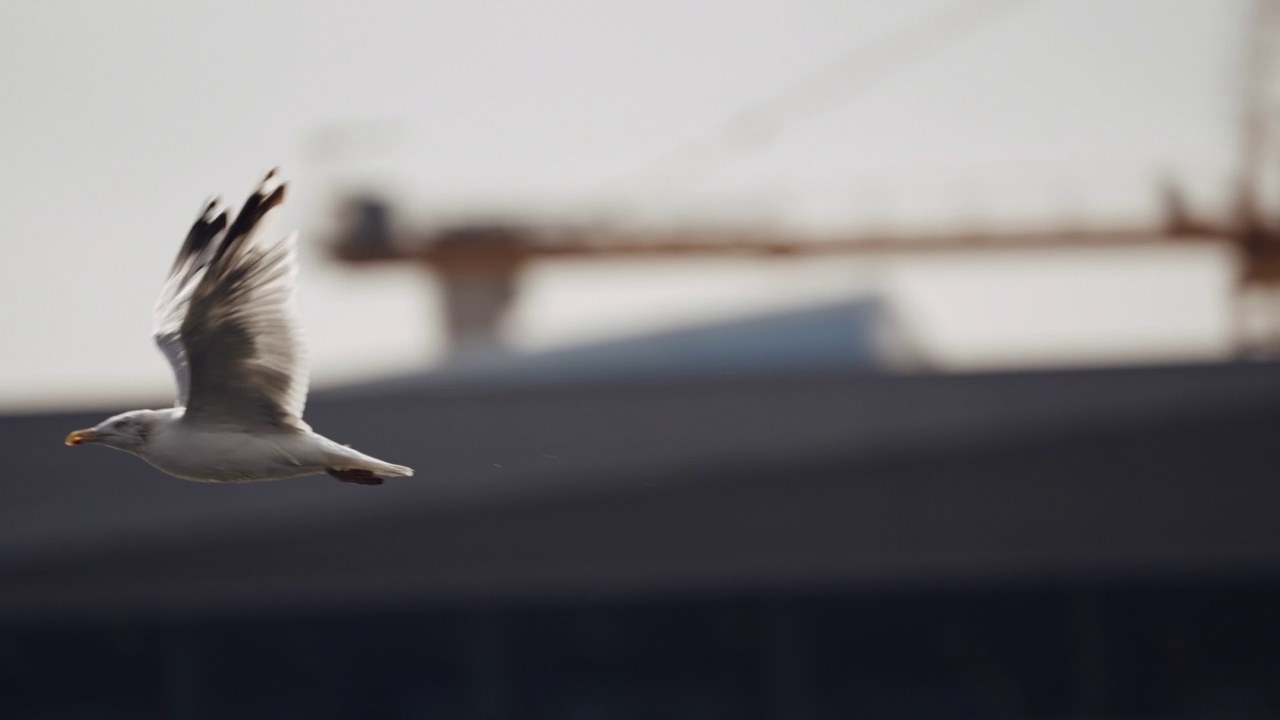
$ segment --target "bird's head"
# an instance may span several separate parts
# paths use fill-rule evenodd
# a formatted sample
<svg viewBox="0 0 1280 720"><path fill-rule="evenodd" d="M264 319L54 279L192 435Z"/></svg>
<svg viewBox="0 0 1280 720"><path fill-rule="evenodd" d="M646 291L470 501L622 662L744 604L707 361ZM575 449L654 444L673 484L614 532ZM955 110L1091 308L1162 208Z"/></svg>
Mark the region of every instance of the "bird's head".
<svg viewBox="0 0 1280 720"><path fill-rule="evenodd" d="M146 443L149 436L159 420L160 413L153 410L135 410L111 417L91 428L74 431L67 436L65 443L70 446L94 443L134 453L139 452Z"/></svg>

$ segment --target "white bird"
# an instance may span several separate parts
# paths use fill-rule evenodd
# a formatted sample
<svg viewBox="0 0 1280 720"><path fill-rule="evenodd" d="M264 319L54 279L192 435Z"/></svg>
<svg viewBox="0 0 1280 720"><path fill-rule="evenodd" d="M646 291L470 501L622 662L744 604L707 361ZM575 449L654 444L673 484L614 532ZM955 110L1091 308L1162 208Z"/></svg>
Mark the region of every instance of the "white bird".
<svg viewBox="0 0 1280 720"><path fill-rule="evenodd" d="M326 473L342 481L364 485L379 485L384 477L413 475L413 469L378 460L314 433L302 419L308 386L308 373L291 301L297 269L296 233L273 245L258 239L263 218L284 200L285 184L275 182L276 170L270 171L230 224L217 199L208 203L184 241L154 310L154 340L173 367L179 393L175 407L161 410L136 410L113 416L94 427L70 433L66 445L95 443L132 453L172 476L199 482L251 482Z"/></svg>

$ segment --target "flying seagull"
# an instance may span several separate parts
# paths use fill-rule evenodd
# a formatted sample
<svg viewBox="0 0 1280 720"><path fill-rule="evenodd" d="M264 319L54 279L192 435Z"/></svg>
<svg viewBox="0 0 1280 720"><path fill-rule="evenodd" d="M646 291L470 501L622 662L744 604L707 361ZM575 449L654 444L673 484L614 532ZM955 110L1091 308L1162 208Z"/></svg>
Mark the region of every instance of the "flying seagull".
<svg viewBox="0 0 1280 720"><path fill-rule="evenodd" d="M271 170L231 222L216 198L206 205L184 241L154 310L154 340L173 368L179 390L175 407L159 410L135 410L111 417L94 427L70 433L66 445L95 443L132 453L170 475L192 481L230 483L261 481L325 473L350 484L379 485L384 477L413 475L413 469L378 460L314 433L302 418L308 386L308 373L291 301L297 268L296 233L273 245L259 238L263 218L284 201L285 186Z"/></svg>

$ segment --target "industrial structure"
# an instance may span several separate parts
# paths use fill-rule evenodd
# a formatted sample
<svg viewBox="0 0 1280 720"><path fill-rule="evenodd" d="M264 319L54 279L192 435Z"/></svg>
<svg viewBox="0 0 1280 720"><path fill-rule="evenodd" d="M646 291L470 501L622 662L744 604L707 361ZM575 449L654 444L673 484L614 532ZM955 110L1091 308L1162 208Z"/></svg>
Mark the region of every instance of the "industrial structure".
<svg viewBox="0 0 1280 720"><path fill-rule="evenodd" d="M577 225L515 220L507 222L480 221L423 228L404 226L389 200L376 195L354 195L341 202L337 234L326 242L336 260L356 266L396 263L416 264L436 277L441 287L446 335L454 352L467 356L501 346L501 324L519 297L521 273L533 263L551 260L581 259L752 256L779 260L804 256L872 256L1012 250L1117 247L1155 247L1196 243L1230 247L1238 263L1237 347L1242 355L1273 350L1280 339L1280 314L1268 314L1269 330L1254 338L1247 331L1243 316L1250 308L1244 301L1253 295L1272 296L1280 286L1280 126L1276 114L1280 85L1280 2L1261 0L1250 28L1236 177L1231 207L1215 215L1197 215L1173 179L1161 189L1164 219L1150 226L1098 228L1044 227L1029 231L960 232L805 235L798 233L705 226L642 230L604 223ZM936 27L896 41L935 39Z"/></svg>

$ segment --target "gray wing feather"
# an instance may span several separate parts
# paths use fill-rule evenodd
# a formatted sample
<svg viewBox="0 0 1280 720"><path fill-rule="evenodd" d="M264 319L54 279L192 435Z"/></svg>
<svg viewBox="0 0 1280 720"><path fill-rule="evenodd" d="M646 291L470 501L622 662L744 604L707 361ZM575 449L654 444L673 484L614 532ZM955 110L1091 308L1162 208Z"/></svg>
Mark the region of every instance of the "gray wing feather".
<svg viewBox="0 0 1280 720"><path fill-rule="evenodd" d="M297 270L296 234L272 246L256 240L262 219L284 200L284 185L268 189L274 170L246 203L228 228L224 214L214 214L212 202L198 219L179 254L156 309L155 340L174 368L179 390L178 404L185 406L188 420L236 424L305 427L301 419L307 394L308 374L292 305L293 288Z"/></svg>
<svg viewBox="0 0 1280 720"><path fill-rule="evenodd" d="M192 293L202 277L213 254L224 235L228 224L226 212L219 210L220 201L216 198L209 201L189 232L175 260L153 311L153 339L170 364L174 373L178 391L176 405L185 407L188 398L190 370L185 349L180 336L181 325L186 315Z"/></svg>

